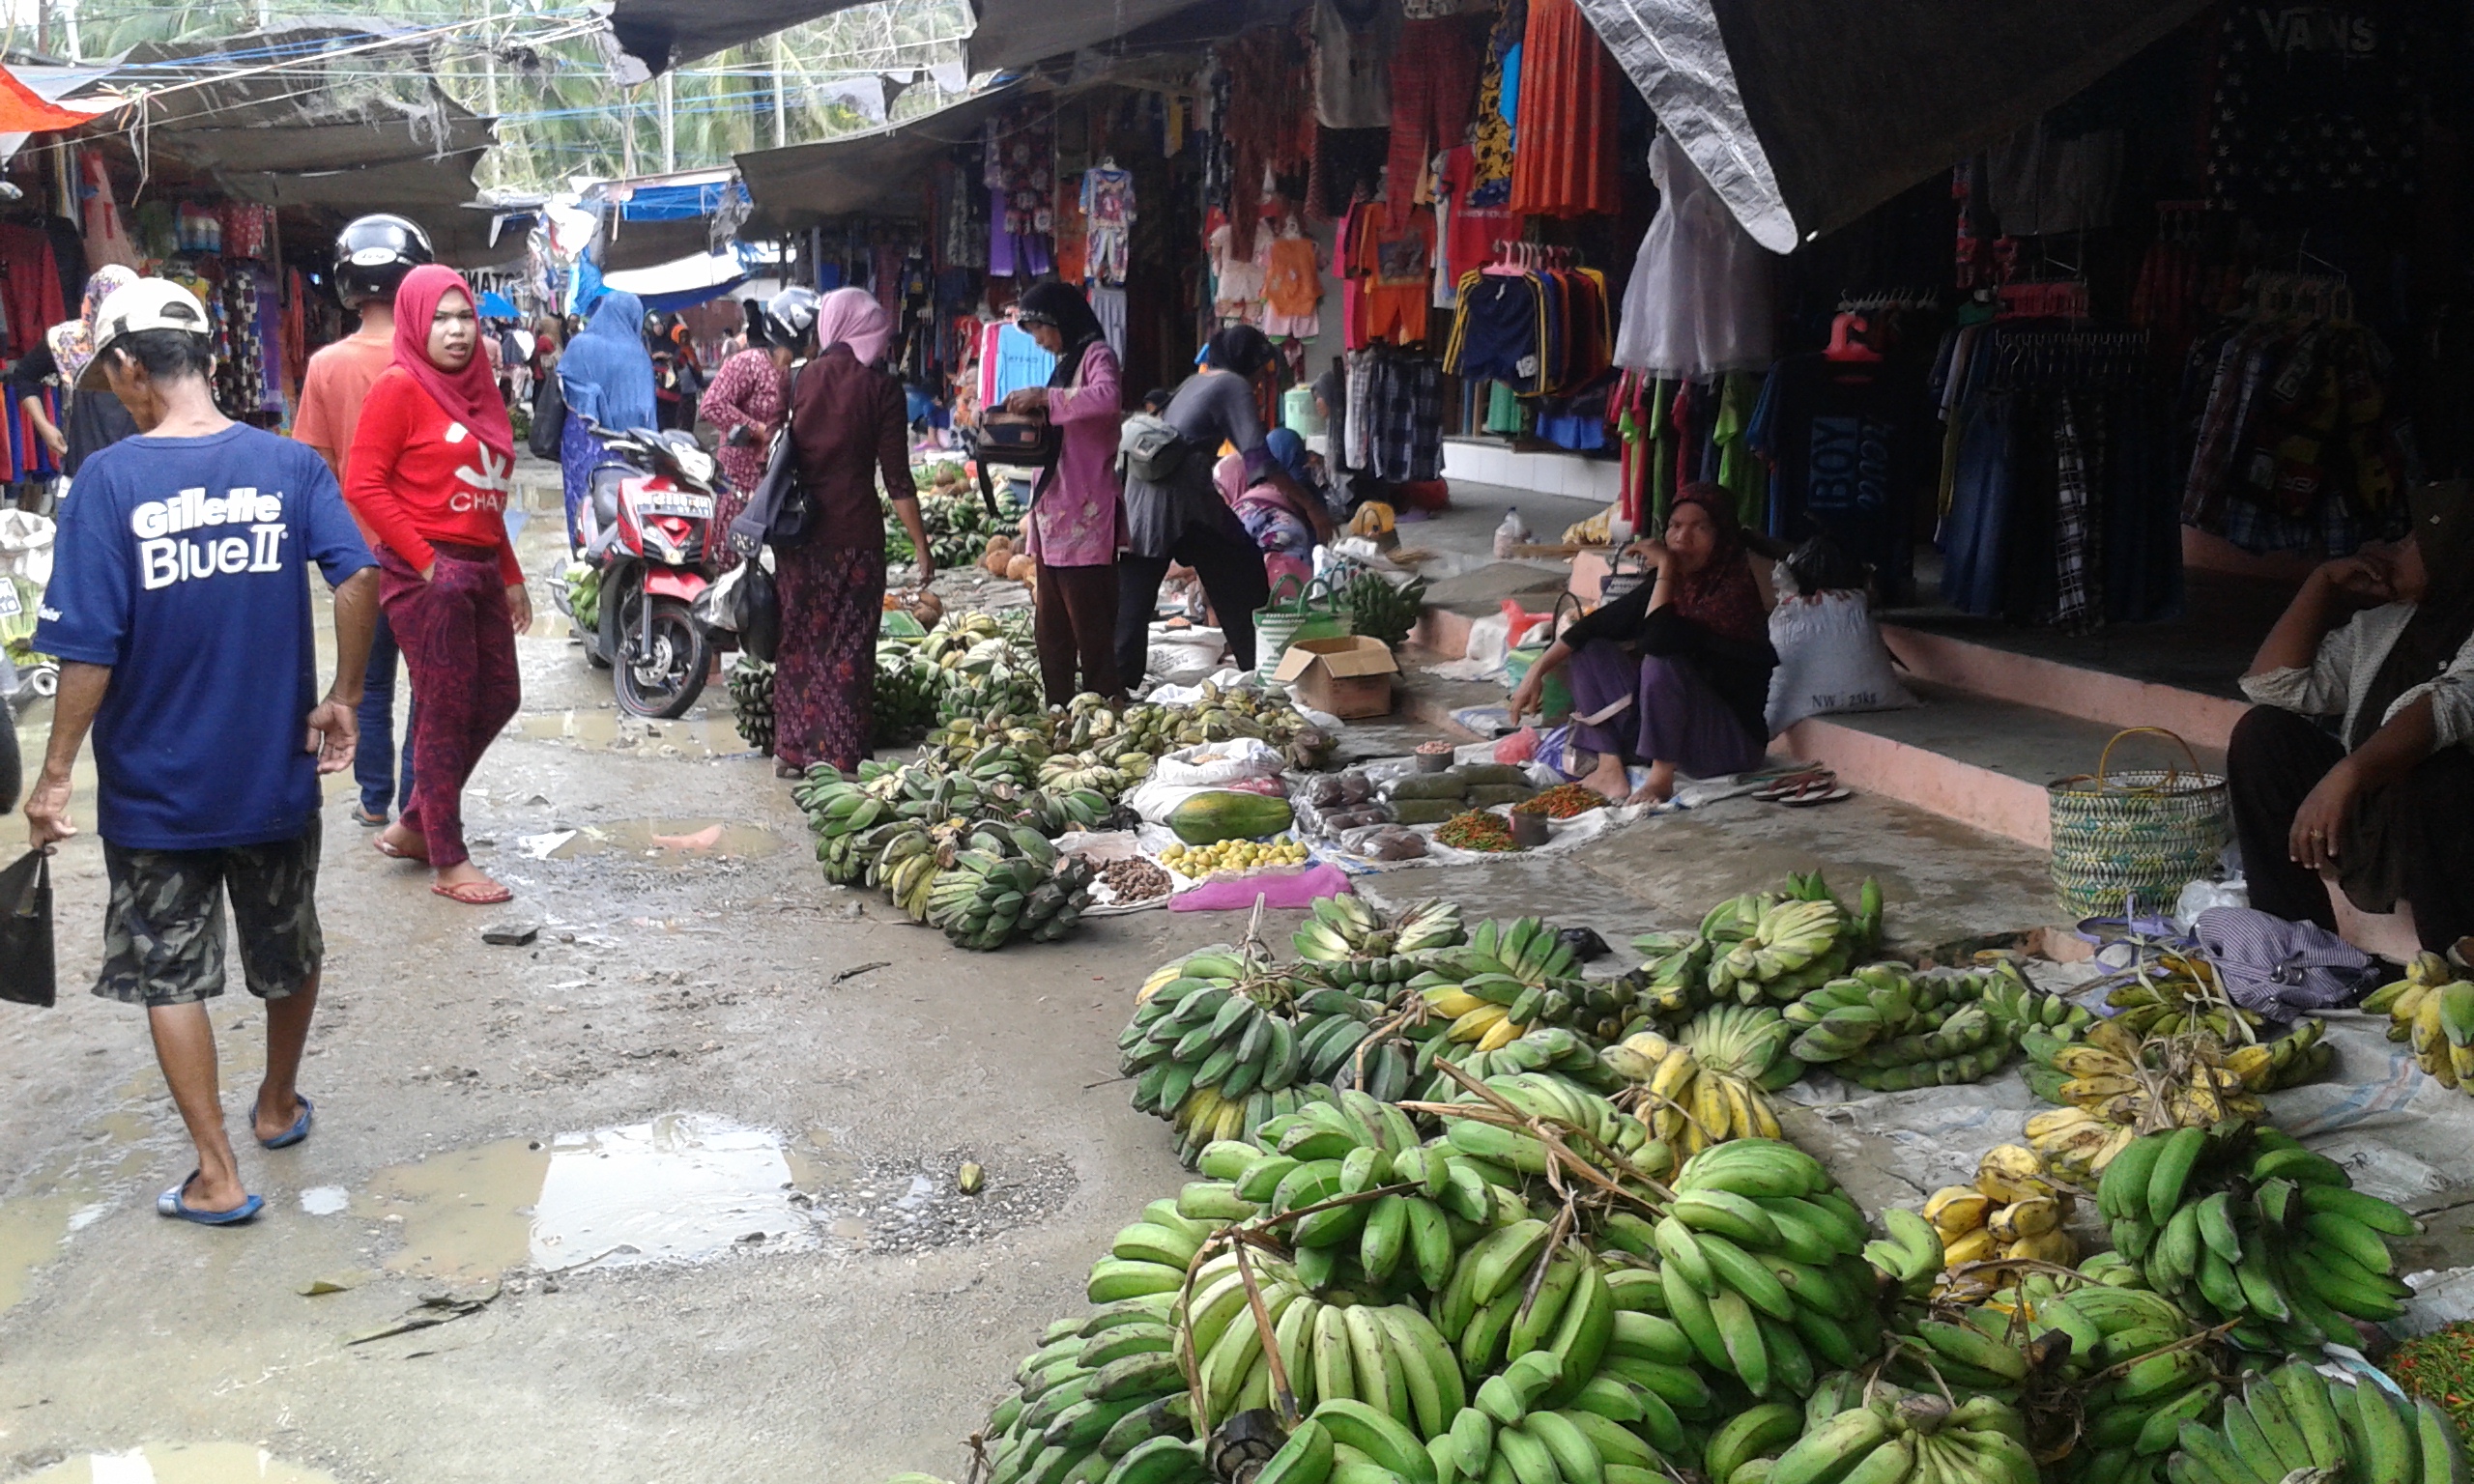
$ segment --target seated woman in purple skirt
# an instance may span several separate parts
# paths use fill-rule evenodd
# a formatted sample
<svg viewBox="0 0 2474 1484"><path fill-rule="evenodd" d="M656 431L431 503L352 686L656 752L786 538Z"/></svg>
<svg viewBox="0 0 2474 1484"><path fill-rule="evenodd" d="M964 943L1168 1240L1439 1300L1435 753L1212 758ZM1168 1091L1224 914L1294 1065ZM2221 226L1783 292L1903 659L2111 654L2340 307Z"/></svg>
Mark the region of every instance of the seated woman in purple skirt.
<svg viewBox="0 0 2474 1484"><path fill-rule="evenodd" d="M1639 543L1631 550L1651 564L1650 581L1573 623L1534 666L1508 702L1512 721L1539 711L1545 677L1568 666L1575 743L1598 756L1585 785L1613 801L1660 802L1673 795L1678 773L1701 779L1759 766L1768 746L1764 712L1776 654L1768 639L1767 617L1728 492L1717 485L1693 484L1678 494L1662 540ZM1648 766L1649 780L1635 792L1625 770L1632 762Z"/></svg>

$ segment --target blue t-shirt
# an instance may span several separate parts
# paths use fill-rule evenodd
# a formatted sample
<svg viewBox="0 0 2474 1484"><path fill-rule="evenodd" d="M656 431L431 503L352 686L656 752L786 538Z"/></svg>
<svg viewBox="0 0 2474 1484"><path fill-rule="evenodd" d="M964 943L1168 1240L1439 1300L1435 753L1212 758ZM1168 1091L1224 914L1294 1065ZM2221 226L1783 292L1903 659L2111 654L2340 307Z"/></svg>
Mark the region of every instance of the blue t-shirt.
<svg viewBox="0 0 2474 1484"><path fill-rule="evenodd" d="M99 832L115 846L193 851L291 839L305 831L321 805L314 755L304 751L305 720L320 699L306 562L315 559L331 586L374 562L324 461L302 443L238 424L207 438L131 437L90 457L60 515L53 572L43 600L34 647L66 660L113 668L92 733L99 773Z"/></svg>

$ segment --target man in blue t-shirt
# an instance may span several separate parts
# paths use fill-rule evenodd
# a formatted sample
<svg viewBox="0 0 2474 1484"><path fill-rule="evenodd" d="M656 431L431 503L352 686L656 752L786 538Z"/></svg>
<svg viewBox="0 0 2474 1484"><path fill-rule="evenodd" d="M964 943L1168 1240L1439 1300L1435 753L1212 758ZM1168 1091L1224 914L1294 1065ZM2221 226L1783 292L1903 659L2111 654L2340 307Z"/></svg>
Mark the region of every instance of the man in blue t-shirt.
<svg viewBox="0 0 2474 1484"><path fill-rule="evenodd" d="M70 838L71 767L91 728L97 764L99 827L110 889L99 995L146 1006L159 1063L197 1151L198 1168L158 1199L162 1214L217 1226L249 1220L263 1204L244 1188L224 1128L214 1039L204 1001L223 992L224 896L237 922L246 987L267 1002L268 1066L254 1103L253 1132L267 1149L286 1148L307 1137L313 1109L294 1084L320 984L323 942L314 901L320 842L318 775L349 766L376 602L374 565L328 468L309 447L226 420L213 404L207 313L181 286L151 278L118 290L98 310L95 352L79 391L115 393L142 432L90 457L62 513L35 643L63 662L46 756L23 808L37 848ZM306 564L314 559L333 588L338 677L320 699Z"/></svg>

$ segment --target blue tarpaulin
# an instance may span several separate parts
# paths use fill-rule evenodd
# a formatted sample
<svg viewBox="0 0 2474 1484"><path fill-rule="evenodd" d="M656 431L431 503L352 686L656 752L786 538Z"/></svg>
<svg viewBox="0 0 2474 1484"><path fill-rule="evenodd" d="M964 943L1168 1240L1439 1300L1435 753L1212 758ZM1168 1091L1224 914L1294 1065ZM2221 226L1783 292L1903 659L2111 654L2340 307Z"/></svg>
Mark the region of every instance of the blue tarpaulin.
<svg viewBox="0 0 2474 1484"><path fill-rule="evenodd" d="M485 291L481 296L478 309L483 318L513 321L522 318L514 302L495 291Z"/></svg>
<svg viewBox="0 0 2474 1484"><path fill-rule="evenodd" d="M623 221L676 221L713 216L727 198L734 184L728 180L697 185L643 186L635 187L619 209Z"/></svg>

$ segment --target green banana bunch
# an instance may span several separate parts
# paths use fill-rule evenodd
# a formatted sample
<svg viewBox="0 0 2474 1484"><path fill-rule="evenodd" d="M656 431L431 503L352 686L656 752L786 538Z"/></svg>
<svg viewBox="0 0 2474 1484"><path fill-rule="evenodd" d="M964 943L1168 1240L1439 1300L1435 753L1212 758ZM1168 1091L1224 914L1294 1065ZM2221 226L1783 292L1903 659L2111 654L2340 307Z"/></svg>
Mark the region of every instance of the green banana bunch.
<svg viewBox="0 0 2474 1484"><path fill-rule="evenodd" d="M1606 1065L1591 1041L1568 1028L1549 1025L1537 1027L1492 1051L1481 1051L1471 1044L1429 1034L1419 1040L1412 1067L1413 1082L1423 1073L1423 1101L1452 1101L1466 1098L1463 1085L1434 1067L1444 1062L1482 1081L1523 1072L1546 1072L1581 1090L1602 1096L1622 1089L1624 1079Z"/></svg>
<svg viewBox="0 0 2474 1484"><path fill-rule="evenodd" d="M2298 1086L2324 1076L2334 1060L2334 1046L2324 1040L2325 1022L2316 1016L2304 1016L2291 1027L2289 1033L2271 1042L2252 1042L2225 1053L2225 1068L2238 1075L2246 1091L2268 1092ZM2467 1025L2468 1034L2474 1036L2474 1024ZM2474 1066L2474 1053L2469 1053L2469 1066Z"/></svg>
<svg viewBox="0 0 2474 1484"><path fill-rule="evenodd" d="M1658 932L1641 935L1632 940L1634 949L1645 959L1642 967L1625 974L1620 982L1630 991L1638 1009L1667 1020L1690 1014L1711 1002L1707 979L1713 949L1709 939L1700 936Z"/></svg>
<svg viewBox="0 0 2474 1484"><path fill-rule="evenodd" d="M2372 1384L2334 1384L2305 1362L2293 1361L2249 1381L2242 1396L2226 1399L2221 1422L2213 1429L2195 1421L2181 1424L2168 1473L2180 1484L2280 1484L2299 1470L2320 1470L2317 1477L2387 1481L2397 1484L2455 1484L2468 1475L2460 1434L2444 1411L2428 1399L2407 1402Z"/></svg>
<svg viewBox="0 0 2474 1484"><path fill-rule="evenodd" d="M1792 882L1790 895L1755 894L1729 899L1706 914L1698 935L1712 946L1705 979L1711 998L1734 997L1744 1003L1789 1002L1843 974L1859 950L1867 946L1861 928L1813 877Z"/></svg>
<svg viewBox="0 0 2474 1484"><path fill-rule="evenodd" d="M774 666L741 653L725 673L726 689L733 704L734 724L744 740L761 754L771 756L775 736L774 689Z"/></svg>
<svg viewBox="0 0 2474 1484"><path fill-rule="evenodd" d="M1355 1073L1355 1055L1383 1006L1343 990L1270 973L1229 953L1191 955L1140 1001L1119 1041L1121 1071L1135 1078L1133 1106L1175 1122L1181 1136L1180 1157L1191 1166L1208 1142L1251 1136L1266 1121L1332 1097L1332 1084ZM1386 1044L1365 1058L1373 1094L1405 1095L1409 1057L1395 1044Z"/></svg>
<svg viewBox="0 0 2474 1484"><path fill-rule="evenodd" d="M1980 976L1917 975L1897 964L1872 964L1812 991L1785 1009L1786 1019L1804 1028L1789 1048L1802 1061L1832 1063L1839 1073L1873 1091L1895 1091L1981 1080L2001 1067L2014 1043L2008 1023L1996 1017Z"/></svg>
<svg viewBox="0 0 2474 1484"><path fill-rule="evenodd" d="M1380 912L1352 892L1315 899L1311 918L1292 934L1292 945L1325 982L1340 988L1371 988L1401 984L1420 972L1421 956L1431 950L1460 946L1464 938L1457 905L1431 899L1406 910L1396 923L1387 923Z"/></svg>
<svg viewBox="0 0 2474 1484"><path fill-rule="evenodd" d="M1808 1395L1823 1370L1855 1366L1877 1349L1880 1326L1869 1317L1876 1279L1862 1255L1867 1240L1861 1214L1810 1156L1780 1140L1740 1137L1707 1149L1685 1162L1672 1183L1674 1195L1649 1233L1658 1262L1665 1315L1683 1330L1707 1369L1735 1377L1752 1397Z"/></svg>
<svg viewBox="0 0 2474 1484"><path fill-rule="evenodd" d="M1868 1264L1897 1286L1904 1298L1920 1300L1930 1294L1945 1266L1946 1254L1941 1232L1925 1217L1905 1208L1889 1207L1882 1213L1885 1238L1866 1242L1861 1254Z"/></svg>
<svg viewBox="0 0 2474 1484"><path fill-rule="evenodd" d="M1958 1405L1935 1391L1906 1389L1879 1380L1870 1384L1844 1374L1830 1377L1814 1390L1801 1435L1754 1475L1755 1460L1737 1465L1728 1484L1932 1484L1938 1481L1983 1481L1987 1484L2034 1484L2039 1475L2021 1414L1998 1398L1979 1394Z"/></svg>
<svg viewBox="0 0 2474 1484"><path fill-rule="evenodd" d="M1020 825L1010 836L984 827L973 837L973 847L956 854L952 867L933 875L924 920L942 929L955 945L979 952L999 949L1019 934L1041 942L1054 941L1073 929L1089 900L1089 889L1097 869L1079 857L1059 857L1048 840ZM1009 859L978 845L983 837L1011 845L1020 853Z"/></svg>
<svg viewBox="0 0 2474 1484"><path fill-rule="evenodd" d="M1199 1452L1193 1449L1191 1409L1173 1324L1175 1286L1184 1277L1181 1265L1171 1280L1139 1277L1142 1269L1169 1270L1148 1260L1111 1257L1095 1266L1091 1286L1096 1311L1052 1324L1016 1374L1016 1388L992 1411L983 1431L989 1441L992 1481L1061 1480L1072 1472L1092 1480L1110 1476L1121 1462L1141 1455L1153 1470L1127 1475L1161 1483L1177 1479L1204 1480ZM1118 1235L1119 1250L1152 1250L1166 1222L1199 1233L1209 1229L1180 1217L1171 1202L1155 1202L1140 1223ZM1178 1447L1194 1452L1193 1474L1156 1471L1164 1453ZM1103 1297L1147 1286L1147 1292Z"/></svg>
<svg viewBox="0 0 2474 1484"><path fill-rule="evenodd" d="M2139 1264L2149 1286L2200 1313L2234 1323L2229 1339L2245 1350L2273 1353L2351 1338L2348 1317L2379 1322L2399 1317L2410 1289L2396 1277L2388 1239L2413 1234L2415 1221L2396 1205L2353 1190L2343 1167L2274 1129L2229 1121L2206 1129L2188 1127L2134 1138L2107 1166L2097 1190L2099 1213L2111 1223L2115 1248Z"/></svg>
<svg viewBox="0 0 2474 1484"><path fill-rule="evenodd" d="M1648 1124L1617 1107L1610 1099L1550 1073L1521 1072L1485 1078L1484 1089L1524 1116L1567 1126L1588 1136L1559 1135L1569 1152L1616 1181L1662 1179L1674 1166L1673 1151L1653 1136ZM1526 1130L1487 1121L1477 1114L1477 1096L1455 1085L1454 1099L1470 1108L1442 1115L1445 1138L1456 1151L1511 1175L1544 1176L1552 1157L1542 1140Z"/></svg>
<svg viewBox="0 0 2474 1484"><path fill-rule="evenodd" d="M1424 1444L1437 1484L1509 1478L1519 1484L1651 1484L1668 1477L1669 1458L1684 1450L1680 1430L1674 1454L1655 1447L1639 1435L1645 1424L1625 1416L1639 1400L1656 1394L1607 1376L1596 1377L1585 1399L1571 1384L1567 1365L1554 1350L1526 1352L1479 1385L1474 1403L1458 1412L1447 1432L1429 1438ZM1559 1403L1557 1393L1572 1393Z"/></svg>
<svg viewBox="0 0 2474 1484"><path fill-rule="evenodd" d="M2254 1012L2229 1005L2220 994L2194 979L2175 973L2120 984L2107 992L2106 1005L2117 1012L2112 1018L2133 1037L2143 1039L2206 1034L2225 1045L2238 1045L2256 1039L2263 1020Z"/></svg>
<svg viewBox="0 0 2474 1484"><path fill-rule="evenodd" d="M1488 1051L1499 1049L1538 1024L1567 1025L1609 1039L1619 1035L1632 1009L1632 989L1625 980L1588 981L1572 976L1577 963L1573 952L1541 918L1524 918L1479 925L1466 947L1431 950L1424 956L1431 967L1408 981L1433 1013L1447 1020L1446 1038Z"/></svg>
<svg viewBox="0 0 2474 1484"><path fill-rule="evenodd" d="M2061 996L2033 988L2016 963L2005 958L1989 970L1963 977L1978 982L1981 1001L1997 1023L2006 1030L2014 1043L2029 1032L2040 1030L2055 1033L2066 1039L2093 1021L2092 1013Z"/></svg>

